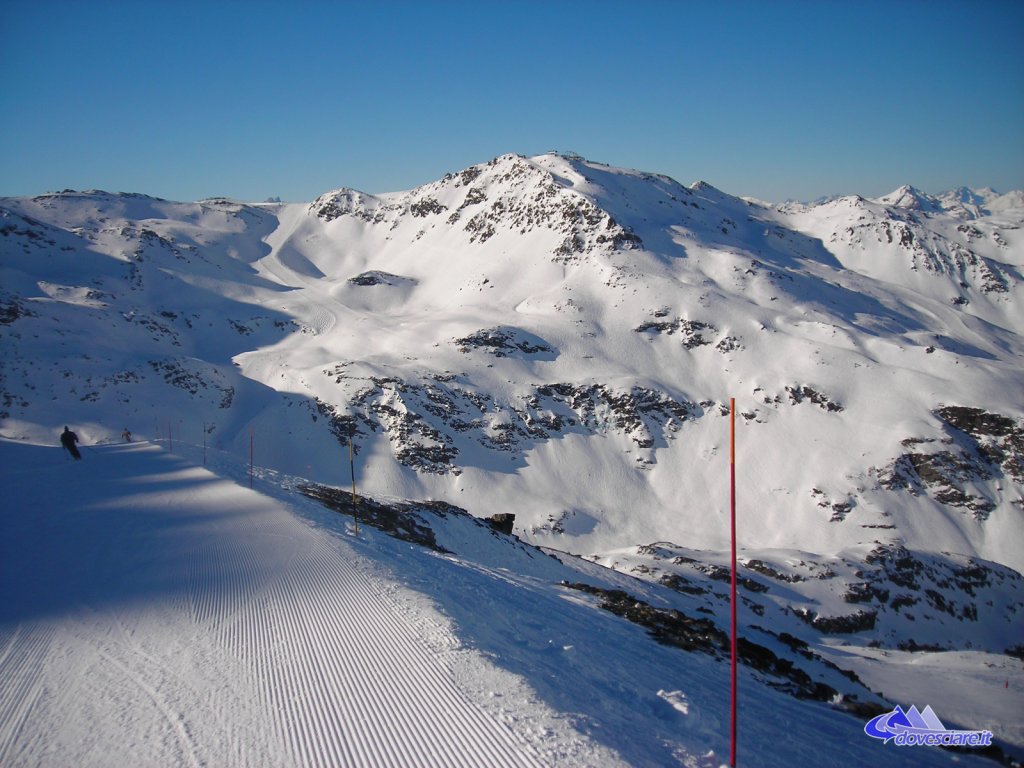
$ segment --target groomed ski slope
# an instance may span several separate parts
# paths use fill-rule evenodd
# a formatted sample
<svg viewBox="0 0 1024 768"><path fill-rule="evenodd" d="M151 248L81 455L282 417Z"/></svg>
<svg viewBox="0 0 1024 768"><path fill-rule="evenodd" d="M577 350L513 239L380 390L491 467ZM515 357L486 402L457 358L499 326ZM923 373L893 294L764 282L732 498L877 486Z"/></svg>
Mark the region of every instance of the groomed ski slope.
<svg viewBox="0 0 1024 768"><path fill-rule="evenodd" d="M4 616L0 661L0 765L151 766L276 765L328 766L387 765L532 767L544 764L528 743L461 693L443 656L434 655L388 594L390 589L344 541L308 526L273 500L216 477L148 444L87 449L84 461L72 464L56 449L31 449L36 472L17 467L23 483L4 482L30 516L5 520L4 543L19 542L20 550L4 552Z"/></svg>
<svg viewBox="0 0 1024 768"><path fill-rule="evenodd" d="M575 572L556 560L515 549L491 536L467 544L474 559L443 556L365 528L356 536L349 521L284 493L267 472L258 473L255 492L239 482L240 466L218 475L197 464L194 447L180 446L186 457L150 443L85 447L83 462L72 462L59 448L0 442L0 766L35 766L453 766L679 766L711 768L728 762L727 666L708 657L659 646L641 631L558 586L560 578L580 577L609 586L627 586L628 577L592 565ZM927 748L911 752L874 742L855 718L766 688L742 669L741 764L771 766L994 765L988 761Z"/></svg>

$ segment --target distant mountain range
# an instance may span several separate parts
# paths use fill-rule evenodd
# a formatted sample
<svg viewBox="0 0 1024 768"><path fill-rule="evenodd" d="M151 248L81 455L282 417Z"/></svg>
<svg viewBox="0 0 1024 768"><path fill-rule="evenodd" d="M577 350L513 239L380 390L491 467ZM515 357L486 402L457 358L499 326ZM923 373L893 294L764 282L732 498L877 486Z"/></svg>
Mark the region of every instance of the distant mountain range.
<svg viewBox="0 0 1024 768"><path fill-rule="evenodd" d="M140 436L173 438L247 456L252 435L258 465L337 487L349 483L348 444L353 439L360 491L379 497L446 500L479 516L513 512L516 533L530 542L583 555L684 589L693 578L714 580L728 544L728 402L737 398L740 544L751 579L788 585L789 599L762 604L824 632L867 632L894 646L982 647L1003 652L1021 608L1024 528L1024 233L1024 193L960 188L933 197L907 186L881 198L837 197L811 204L768 205L734 197L703 182L686 187L670 178L552 154L529 158L508 154L405 192L377 196L340 188L308 204L246 204L221 198L180 204L141 195L75 191L0 200L0 436L50 444L67 423L87 442L116 440L126 426ZM994 589L985 604L971 598Z"/></svg>

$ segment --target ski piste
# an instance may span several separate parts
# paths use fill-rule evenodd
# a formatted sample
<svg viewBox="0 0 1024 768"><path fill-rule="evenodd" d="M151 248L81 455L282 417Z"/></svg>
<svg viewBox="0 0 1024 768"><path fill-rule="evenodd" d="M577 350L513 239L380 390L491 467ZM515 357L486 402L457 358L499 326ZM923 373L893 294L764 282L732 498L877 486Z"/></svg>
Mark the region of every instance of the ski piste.
<svg viewBox="0 0 1024 768"><path fill-rule="evenodd" d="M55 448L0 441L0 481L8 491L0 531L4 600L0 606L0 763L7 767L52 763L83 765L552 766L723 765L726 753L727 667L712 656L667 647L563 584L584 580L607 589L627 589L646 601L657 602L659 591L584 560L544 555L473 520L448 513L433 520L438 550L410 544L363 524L357 537L349 520L294 492L295 479L260 469L250 491L245 464L218 453L202 468L200 447L177 442L178 455L150 442L95 446L87 483L69 482ZM749 668L741 668L741 743L760 765L991 765L967 755L922 750L910 756L878 749L857 718L765 686ZM779 738L796 723L807 738Z"/></svg>

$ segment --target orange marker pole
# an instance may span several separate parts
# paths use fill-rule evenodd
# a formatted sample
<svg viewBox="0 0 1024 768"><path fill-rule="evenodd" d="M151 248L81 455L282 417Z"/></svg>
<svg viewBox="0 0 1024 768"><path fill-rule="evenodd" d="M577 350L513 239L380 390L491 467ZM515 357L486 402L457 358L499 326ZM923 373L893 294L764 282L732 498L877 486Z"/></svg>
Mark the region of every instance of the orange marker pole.
<svg viewBox="0 0 1024 768"><path fill-rule="evenodd" d="M731 721L730 744L730 766L736 767L737 737L737 590L737 555L736 532L736 496L735 473L735 398L730 398L730 510L731 532Z"/></svg>

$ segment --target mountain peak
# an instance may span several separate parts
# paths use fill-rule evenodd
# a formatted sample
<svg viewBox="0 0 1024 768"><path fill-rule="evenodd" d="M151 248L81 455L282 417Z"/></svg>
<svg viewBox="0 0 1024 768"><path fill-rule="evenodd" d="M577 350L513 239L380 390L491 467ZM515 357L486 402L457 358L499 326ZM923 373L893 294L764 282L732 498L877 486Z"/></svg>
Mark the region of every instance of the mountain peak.
<svg viewBox="0 0 1024 768"><path fill-rule="evenodd" d="M874 200L874 202L906 210L930 214L947 214L962 220L971 220L991 215L996 212L1003 213L1012 212L1023 207L1024 193L1015 191L1002 195L991 187L975 188L962 186L934 195L930 195L910 185L904 185L889 194Z"/></svg>
<svg viewBox="0 0 1024 768"><path fill-rule="evenodd" d="M699 191L706 192L708 191L722 194L721 191L709 183L703 180L699 180L692 183L689 188L693 191Z"/></svg>
<svg viewBox="0 0 1024 768"><path fill-rule="evenodd" d="M937 197L944 202L965 204L977 206L982 206L1001 195L990 187L975 189L964 186L959 186L957 188L940 193Z"/></svg>
<svg viewBox="0 0 1024 768"><path fill-rule="evenodd" d="M887 205L917 211L928 212L941 211L942 207L938 200L911 185L903 185L894 191L877 199L877 202Z"/></svg>

